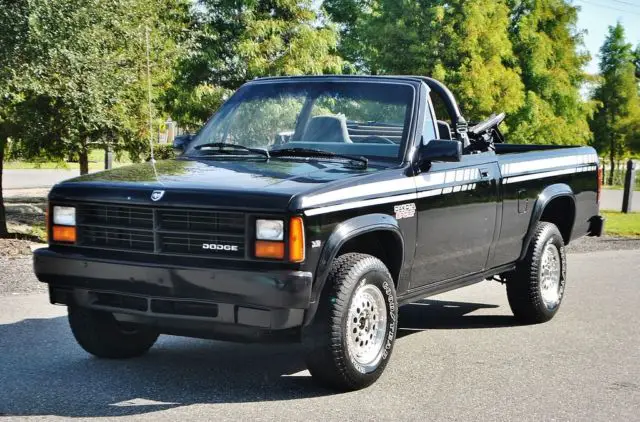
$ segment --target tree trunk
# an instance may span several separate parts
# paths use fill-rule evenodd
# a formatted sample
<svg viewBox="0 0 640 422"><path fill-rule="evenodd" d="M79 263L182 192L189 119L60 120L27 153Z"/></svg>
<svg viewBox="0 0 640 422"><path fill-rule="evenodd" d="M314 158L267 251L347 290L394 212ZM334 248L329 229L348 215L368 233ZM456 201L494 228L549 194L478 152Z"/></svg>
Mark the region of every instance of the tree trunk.
<svg viewBox="0 0 640 422"><path fill-rule="evenodd" d="M8 230L7 226L5 209L4 204L2 183L3 173L3 164L6 141L6 138L0 138L0 237L8 237Z"/></svg>
<svg viewBox="0 0 640 422"><path fill-rule="evenodd" d="M79 153L79 160L80 174L83 175L88 174L88 152L86 149L82 148Z"/></svg>
<svg viewBox="0 0 640 422"><path fill-rule="evenodd" d="M610 151L610 158L609 156L610 162L610 170L608 178L608 184L609 186L613 185L614 180L615 160L615 154L613 142L612 143Z"/></svg>

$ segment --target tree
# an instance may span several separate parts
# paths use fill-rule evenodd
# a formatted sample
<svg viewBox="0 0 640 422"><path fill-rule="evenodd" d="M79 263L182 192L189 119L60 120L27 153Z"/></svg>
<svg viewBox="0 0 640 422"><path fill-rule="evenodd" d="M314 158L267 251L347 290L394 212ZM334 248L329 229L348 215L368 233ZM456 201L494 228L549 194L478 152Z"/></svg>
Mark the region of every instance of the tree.
<svg viewBox="0 0 640 422"><path fill-rule="evenodd" d="M407 74L430 75L446 83L457 96L466 115L472 120L480 120L495 112L513 112L522 106L524 98L523 89L508 33L509 9L504 1L487 2L479 0L424 0L420 1L400 0L327 0L327 9L341 26L344 38L340 47L347 51L351 60L355 60L357 70L378 74Z"/></svg>
<svg viewBox="0 0 640 422"><path fill-rule="evenodd" d="M246 81L263 76L268 76L337 73L341 71L342 61L336 51L338 32L320 11L314 8L312 0L255 0L243 2L235 0L201 0L196 8L190 54L181 64L181 71L175 87L166 94L165 99L168 109L176 120L195 126L199 124L215 110L229 93Z"/></svg>
<svg viewBox="0 0 640 422"><path fill-rule="evenodd" d="M2 195L2 163L10 139L12 154L25 158L44 157L60 160L73 151L79 154L81 173L88 172L88 148L108 143L137 153L146 148L148 136L147 80L144 35L145 27L151 30L152 83L155 91L167 89L174 78L175 63L180 55L180 44L187 21L190 2L185 0L0 0L0 21L4 23L0 36L0 154L0 236L6 236L7 230Z"/></svg>
<svg viewBox="0 0 640 422"><path fill-rule="evenodd" d="M3 22L3 28L0 32L0 77L0 237L4 237L8 234L2 188L3 166L5 154L8 149L8 141L15 134L20 127L19 120L22 116L16 109L24 95L24 86L28 80L22 75L29 61L24 41L28 32L28 9L26 1L1 0L0 5L0 22Z"/></svg>
<svg viewBox="0 0 640 422"><path fill-rule="evenodd" d="M34 64L35 74L42 75L43 87L41 95L50 98L60 116L59 138L64 140L64 152L74 151L78 154L81 174L88 173L88 152L92 148L109 144L139 153L141 143L149 136L146 80L145 31L150 30L153 43L153 61L156 65L152 77L155 86L166 90L171 79L178 37L188 10L188 3L184 0L178 2L167 0L54 0L32 2L29 13L31 44L40 59Z"/></svg>
<svg viewBox="0 0 640 422"><path fill-rule="evenodd" d="M519 143L528 143L541 142L565 145L590 143L592 137L588 123L592 110L592 104L583 100L580 90L586 81L586 75L583 68L591 57L583 49L582 34L576 29L578 8L564 0L509 0L511 15L509 32L526 92L524 105L515 113L509 116L507 121L511 129L510 142Z"/></svg>
<svg viewBox="0 0 640 422"><path fill-rule="evenodd" d="M366 37L363 30L366 26L366 20L372 13L374 4L377 4L377 0L324 0L323 5L331 19L338 24L340 31L340 41L338 47L339 54L346 60L346 66L347 70L359 73L369 73L367 57L373 56L373 50Z"/></svg>
<svg viewBox="0 0 640 422"><path fill-rule="evenodd" d="M598 103L598 108L590 123L594 134L594 146L601 152L608 153L611 168L608 183L613 185L613 171L616 161L624 156L640 135L635 130L640 120L640 100L634 66L632 46L625 41L624 27L619 23L615 26L609 27L609 33L600 50L600 66L601 81L594 91L593 97Z"/></svg>
<svg viewBox="0 0 640 422"><path fill-rule="evenodd" d="M636 48L634 56L635 72L636 77L639 78L640 78L640 43Z"/></svg>

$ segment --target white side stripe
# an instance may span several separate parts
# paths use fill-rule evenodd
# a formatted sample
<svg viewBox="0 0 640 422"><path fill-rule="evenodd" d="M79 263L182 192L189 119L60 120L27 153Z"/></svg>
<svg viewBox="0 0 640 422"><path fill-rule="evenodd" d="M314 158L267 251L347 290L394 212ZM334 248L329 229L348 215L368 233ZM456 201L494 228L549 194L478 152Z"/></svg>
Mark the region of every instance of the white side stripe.
<svg viewBox="0 0 640 422"><path fill-rule="evenodd" d="M423 174L415 177L409 177L372 183L349 187L308 197L303 199L302 206L304 208L312 207L326 203L361 197L368 195L377 195L396 192L404 190L418 189L461 181L477 181L480 177L480 172L478 168L463 169Z"/></svg>
<svg viewBox="0 0 640 422"><path fill-rule="evenodd" d="M542 173L537 173L519 176L511 177L504 179L504 184L515 183L523 181L533 180L543 178L576 173L590 171L595 171L597 168L597 166L590 166L584 167L565 169L561 170L550 171Z"/></svg>
<svg viewBox="0 0 640 422"><path fill-rule="evenodd" d="M440 189L435 189L424 191L418 192L417 197L419 198L423 198L428 197L441 195L442 193L442 188L438 188Z"/></svg>
<svg viewBox="0 0 640 422"><path fill-rule="evenodd" d="M408 193L385 198L377 198L324 207L305 211L305 215L312 215L364 206L387 203L401 200L405 197L421 198L475 189L476 183L481 180L480 169L474 167L422 174L415 177L407 177L379 182L374 182L356 186L352 186L303 198L301 205L303 209L323 205L329 203L352 199L356 200L363 197L390 194L404 191ZM502 164L500 168L504 184L555 176L596 170L598 161L597 154L580 154L580 155L557 157L520 162ZM442 185L455 183L456 185L442 187ZM570 168L555 170L560 167L570 167ZM458 182L473 182L462 185ZM416 189L421 192L413 193ZM435 189L424 190L431 187Z"/></svg>
<svg viewBox="0 0 640 422"><path fill-rule="evenodd" d="M551 169L560 167L579 166L586 164L598 164L598 158L596 154L582 154L584 155L579 155L564 157L557 157L520 162L509 163L501 165L501 172L503 176L515 175L523 173Z"/></svg>
<svg viewBox="0 0 640 422"><path fill-rule="evenodd" d="M358 208L394 202L398 202L415 200L418 196L414 193L409 194L395 196L352 202L319 208L312 209L304 211L304 215L310 216L349 209Z"/></svg>
<svg viewBox="0 0 640 422"><path fill-rule="evenodd" d="M353 186L324 193L309 197L303 199L302 206L304 208L320 205L325 203L360 197L367 195L382 194L395 192L403 190L408 190L415 189L415 181L410 177L405 178L390 180Z"/></svg>
<svg viewBox="0 0 640 422"><path fill-rule="evenodd" d="M305 215L310 216L351 209L396 202L412 201L421 198L437 196L463 191L468 191L476 189L477 185L475 182L471 184L459 185L442 188L433 189L424 191L414 194L396 195L396 196L359 201L312 209L304 211Z"/></svg>

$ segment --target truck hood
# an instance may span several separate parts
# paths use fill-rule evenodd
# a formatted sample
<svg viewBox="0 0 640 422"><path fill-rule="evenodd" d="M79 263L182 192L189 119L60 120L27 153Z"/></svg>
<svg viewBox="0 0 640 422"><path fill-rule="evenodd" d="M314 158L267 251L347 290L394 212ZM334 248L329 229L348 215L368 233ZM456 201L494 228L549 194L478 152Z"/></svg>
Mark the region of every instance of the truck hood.
<svg viewBox="0 0 640 422"><path fill-rule="evenodd" d="M54 186L49 196L50 201L93 201L145 205L154 204L160 206L213 206L222 208L285 211L294 196L313 192L331 183L337 183L346 178L366 176L378 170L371 166L366 170L351 168L339 162L272 159L268 161L248 159L202 159L181 158L133 165L73 178ZM154 201L150 197L154 191L164 191L161 198Z"/></svg>

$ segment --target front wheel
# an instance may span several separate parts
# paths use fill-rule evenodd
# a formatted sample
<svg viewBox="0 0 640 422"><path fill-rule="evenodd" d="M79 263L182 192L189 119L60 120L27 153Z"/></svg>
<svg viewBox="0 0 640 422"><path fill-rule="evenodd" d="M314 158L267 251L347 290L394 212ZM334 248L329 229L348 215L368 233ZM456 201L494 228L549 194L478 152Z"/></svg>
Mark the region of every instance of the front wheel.
<svg viewBox="0 0 640 422"><path fill-rule="evenodd" d="M528 249L524 260L519 264L513 276L507 278L507 293L510 306L516 318L523 323L532 324L545 322L553 318L557 312L564 296L566 280L566 259L564 241L558 229L554 224L546 222L540 222L537 227Z"/></svg>
<svg viewBox="0 0 640 422"><path fill-rule="evenodd" d="M325 386L344 391L357 390L369 386L379 378L387 364L393 348L397 329L397 302L393 280L386 266L378 259L372 256L358 253L350 253L338 257L333 263L314 323L305 337L305 343L308 348L307 366L314 379Z"/></svg>
<svg viewBox="0 0 640 422"><path fill-rule="evenodd" d="M153 329L146 327L129 326L118 322L111 313L74 306L69 306L68 311L68 318L72 332L76 340L85 351L98 357L118 359L137 357L147 352L157 340L159 334Z"/></svg>

